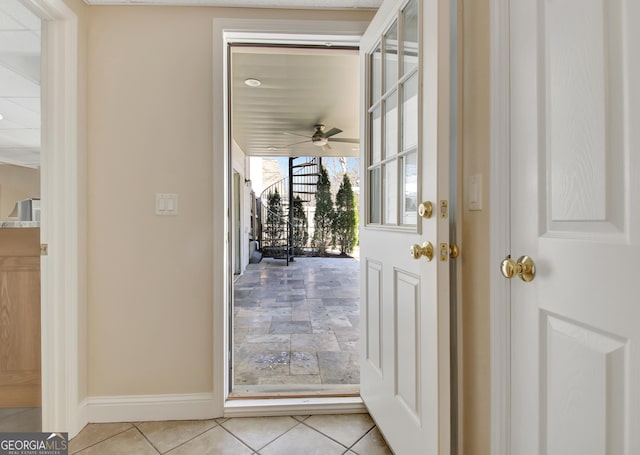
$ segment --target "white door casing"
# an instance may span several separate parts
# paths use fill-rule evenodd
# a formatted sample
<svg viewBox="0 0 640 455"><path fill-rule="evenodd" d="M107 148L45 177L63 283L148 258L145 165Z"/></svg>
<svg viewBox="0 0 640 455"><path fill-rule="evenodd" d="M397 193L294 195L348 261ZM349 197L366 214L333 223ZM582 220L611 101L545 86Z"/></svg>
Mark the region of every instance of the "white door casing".
<svg viewBox="0 0 640 455"><path fill-rule="evenodd" d="M528 254L536 262L536 278L527 284L516 277L510 281L510 368L502 372L509 375L510 396L505 411L506 436L494 438L494 453L566 455L640 453L640 354L636 347L640 340L640 269L635 260L640 251L640 104L640 29L640 4L634 0L510 0L509 11L508 59L510 91L509 122L511 169L510 239L512 259Z"/></svg>
<svg viewBox="0 0 640 455"><path fill-rule="evenodd" d="M86 260L86 223L79 214L85 209L86 182L83 178L83 151L78 149L78 20L76 14L61 0L21 0L24 5L43 20L42 35L41 80L42 102L41 191L42 201L41 242L49 245L49 254L41 260L41 285L42 405L42 430L48 431L68 432L70 437L75 436L86 423L79 401L79 370L87 358L79 345L79 335L85 324L79 317L78 306L84 301L86 280L83 270Z"/></svg>
<svg viewBox="0 0 640 455"><path fill-rule="evenodd" d="M329 42L336 46L357 46L368 23L355 21L244 19L225 18L213 20L213 94L213 152L215 157L214 180L217 184L214 193L214 213L219 215L214 219L214 278L212 283L214 299L213 308L214 313L213 330L214 336L212 416L240 417L263 415L288 415L308 412L317 413L337 413L362 412L363 407L360 399L354 397L235 400L227 400L229 389L229 348L228 303L231 296L231 252L228 233L231 228L227 215L231 206L229 183L231 178L229 125L228 58L228 46L235 43L306 45L324 45Z"/></svg>
<svg viewBox="0 0 640 455"><path fill-rule="evenodd" d="M449 26L450 2L440 0L388 1L384 2L361 41L362 120L362 148L365 153L361 170L365 191L361 201L362 225L360 230L361 260L361 394L366 406L396 454L446 454L450 449L449 259L447 253L440 259L440 243L448 247L449 216L440 216L440 201L448 200L449 134ZM410 247L427 241L434 245L433 259L430 263L423 257L415 261L410 253ZM434 207L434 215L428 219L416 215L417 204L430 200Z"/></svg>

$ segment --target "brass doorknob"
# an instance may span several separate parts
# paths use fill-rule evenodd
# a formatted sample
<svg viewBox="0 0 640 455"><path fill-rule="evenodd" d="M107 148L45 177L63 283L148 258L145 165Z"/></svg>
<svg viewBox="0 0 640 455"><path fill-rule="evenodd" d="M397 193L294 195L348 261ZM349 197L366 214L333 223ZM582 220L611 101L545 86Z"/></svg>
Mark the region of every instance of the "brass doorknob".
<svg viewBox="0 0 640 455"><path fill-rule="evenodd" d="M422 246L416 244L412 245L410 251L413 258L417 260L423 255L429 262L433 259L433 245L429 242L424 242Z"/></svg>
<svg viewBox="0 0 640 455"><path fill-rule="evenodd" d="M527 256L520 256L516 262L509 255L501 262L501 271L504 277L510 279L517 275L522 280L526 282L532 281L535 277L536 272L534 260Z"/></svg>
<svg viewBox="0 0 640 455"><path fill-rule="evenodd" d="M431 218L433 211L433 205L430 201L426 201L421 203L420 203L418 207L418 212L419 216L424 218L427 219Z"/></svg>

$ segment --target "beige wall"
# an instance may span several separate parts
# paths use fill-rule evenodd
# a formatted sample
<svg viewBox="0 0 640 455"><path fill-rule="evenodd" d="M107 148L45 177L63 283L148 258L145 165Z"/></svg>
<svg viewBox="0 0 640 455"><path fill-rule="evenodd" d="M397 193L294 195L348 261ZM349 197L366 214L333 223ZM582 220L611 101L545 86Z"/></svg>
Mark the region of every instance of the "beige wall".
<svg viewBox="0 0 640 455"><path fill-rule="evenodd" d="M462 137L461 148L463 175L462 254L462 297L461 301L462 325L463 370L461 375L463 393L462 440L461 454L488 455L490 451L490 344L489 271L491 266L488 262L489 254L489 12L489 0L462 0L463 55L462 70ZM469 211L466 191L469 176L482 174L483 194L483 211Z"/></svg>
<svg viewBox="0 0 640 455"><path fill-rule="evenodd" d="M350 11L335 12L131 6L119 7L94 7L90 8L88 93L89 97L88 215L89 255L89 290L88 321L89 345L88 392L90 396L208 392L213 389L212 354L213 193L222 191L222 182L212 181L214 161L221 166L222 156L212 157L212 19L218 17L293 19L297 18L369 20L370 13ZM159 217L154 214L154 196L158 191L179 193L179 216Z"/></svg>
<svg viewBox="0 0 640 455"><path fill-rule="evenodd" d="M18 218L9 218L8 216L13 210L17 201L29 198L40 198L40 170L11 165L2 164L0 167L0 220L15 220Z"/></svg>

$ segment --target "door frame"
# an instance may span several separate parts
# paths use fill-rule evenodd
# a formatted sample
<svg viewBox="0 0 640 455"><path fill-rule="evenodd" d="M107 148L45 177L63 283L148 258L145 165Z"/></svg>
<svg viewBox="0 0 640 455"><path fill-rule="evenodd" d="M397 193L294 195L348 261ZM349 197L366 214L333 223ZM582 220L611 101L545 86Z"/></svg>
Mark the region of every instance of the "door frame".
<svg viewBox="0 0 640 455"><path fill-rule="evenodd" d="M358 46L361 38L369 23L357 21L327 20L230 19L213 19L213 151L214 159L213 180L214 184L213 201L214 224L213 279L213 405L215 415L230 417L269 415L286 415L303 410L308 413L363 412L364 408L361 398L318 398L251 400L234 400L227 402L229 387L229 357L230 341L228 308L232 297L231 220L232 197L230 187L232 179L231 156L232 141L229 133L230 91L228 84L229 64L228 45L232 43L313 44L331 42ZM219 380L219 374L224 374L223 380Z"/></svg>
<svg viewBox="0 0 640 455"><path fill-rule="evenodd" d="M508 455L510 447L510 411L511 405L510 382L511 356L510 315L510 284L500 275L498 265L510 250L510 156L510 140L509 13L509 0L490 0L490 190L490 313L491 399L491 455Z"/></svg>
<svg viewBox="0 0 640 455"><path fill-rule="evenodd" d="M86 182L79 177L85 174L80 167L78 144L78 20L76 14L61 0L21 0L25 6L42 19L41 86L42 125L41 162L41 243L49 245L49 254L41 259L41 364L42 386L42 430L47 431L65 431L73 438L85 424L80 416L79 395L80 363L86 356L79 348L79 329L85 329L86 324L79 324L79 302L87 302L83 295L86 281L78 266L86 263L86 221L80 217L80 208L85 209Z"/></svg>

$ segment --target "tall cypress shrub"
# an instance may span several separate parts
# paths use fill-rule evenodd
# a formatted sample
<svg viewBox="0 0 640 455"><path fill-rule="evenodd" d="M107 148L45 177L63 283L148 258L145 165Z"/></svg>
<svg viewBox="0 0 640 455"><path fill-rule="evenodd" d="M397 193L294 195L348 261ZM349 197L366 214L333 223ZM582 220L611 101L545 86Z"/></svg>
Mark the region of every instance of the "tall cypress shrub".
<svg viewBox="0 0 640 455"><path fill-rule="evenodd" d="M266 227L265 232L270 244L264 246L275 246L282 238L284 233L283 228L283 209L281 201L281 196L276 188L274 192L267 193L267 202Z"/></svg>
<svg viewBox="0 0 640 455"><path fill-rule="evenodd" d="M307 245L308 239L308 222L304 207L303 200L299 196L295 196L293 204L294 242L294 247L299 250Z"/></svg>
<svg viewBox="0 0 640 455"><path fill-rule="evenodd" d="M345 173L336 196L334 221L333 223L332 242L335 247L339 245L341 254L347 254L352 252L354 247L357 243L357 235L358 215L356 209L356 202L350 179L346 173Z"/></svg>
<svg viewBox="0 0 640 455"><path fill-rule="evenodd" d="M314 246L318 251L318 255L325 255L327 249L330 245L334 212L331 190L331 186L326 168L322 166L321 172L318 178L316 194L316 208L314 216L314 232L312 241Z"/></svg>

